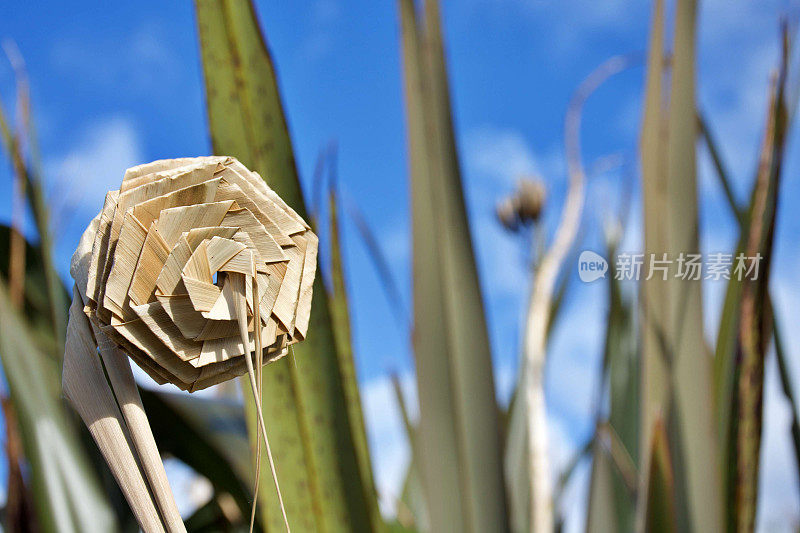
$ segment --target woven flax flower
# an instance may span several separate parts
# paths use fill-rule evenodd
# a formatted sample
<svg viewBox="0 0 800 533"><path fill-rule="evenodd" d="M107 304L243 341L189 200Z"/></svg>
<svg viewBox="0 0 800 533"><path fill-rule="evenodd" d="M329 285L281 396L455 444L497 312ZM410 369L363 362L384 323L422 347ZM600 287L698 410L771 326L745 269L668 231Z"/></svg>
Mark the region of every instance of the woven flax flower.
<svg viewBox="0 0 800 533"><path fill-rule="evenodd" d="M89 429L144 531L185 533L127 358L131 358L159 384L169 382L191 393L248 372L258 421L287 529L289 525L281 497L259 400L261 364L283 357L289 345L304 339L308 327L318 242L308 225L267 186L261 177L231 157L202 157L158 161L128 169L119 190L107 193L103 209L85 231L72 260L71 273L75 281L66 342L62 379L64 392Z"/></svg>
<svg viewBox="0 0 800 533"><path fill-rule="evenodd" d="M303 339L307 330L316 265L317 239L307 224L266 185L262 178L231 157L203 157L160 161L128 169L119 191L108 192L93 241L86 288L88 314L140 367L159 383L171 382L183 390L196 391L248 372L243 355L255 351L255 329L261 332L261 346L265 348L267 361L284 356L288 345ZM244 346L237 319L235 294L246 294L249 346ZM258 301L254 302L253 280Z"/></svg>

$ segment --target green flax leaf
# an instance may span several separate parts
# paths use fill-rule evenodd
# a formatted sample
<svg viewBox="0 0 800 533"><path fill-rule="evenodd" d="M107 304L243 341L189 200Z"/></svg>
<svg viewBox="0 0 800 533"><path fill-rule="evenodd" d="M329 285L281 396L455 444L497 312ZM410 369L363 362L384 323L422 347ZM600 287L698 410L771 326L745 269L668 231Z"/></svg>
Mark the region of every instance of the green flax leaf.
<svg viewBox="0 0 800 533"><path fill-rule="evenodd" d="M620 525L615 503L614 483L614 468L608 452L598 440L593 447L593 456L589 490L590 497L588 502L586 532L591 533L599 533L615 531L626 531Z"/></svg>
<svg viewBox="0 0 800 533"><path fill-rule="evenodd" d="M755 526L763 410L764 361L772 334L772 311L769 303L768 284L784 146L787 133L787 111L784 99L787 61L785 53L779 77L775 80L766 130L749 216L749 227L743 237L745 255L749 257L762 256L757 279L745 278L742 283L741 312L739 322L738 361L734 418L736 455L736 488L734 500L735 509L734 528L752 530Z"/></svg>
<svg viewBox="0 0 800 533"><path fill-rule="evenodd" d="M424 23L417 14L413 0L400 0L400 11L411 179L413 253L414 345L421 414L418 435L422 455L420 464L432 531L504 531L508 529L502 469L501 446L488 336L464 201L451 114L438 2L431 0L425 2Z"/></svg>
<svg viewBox="0 0 800 533"><path fill-rule="evenodd" d="M665 217L666 191L664 136L665 117L662 103L664 99L664 0L655 0L646 69L644 112L640 143L640 150L644 215L644 251L646 255L665 251L667 244L663 221ZM642 356L639 446L640 450L651 450L654 425L669 388L663 339L666 334L665 284L656 278L642 282L641 297ZM640 464L640 494L645 495L652 484L649 480L651 453L644 453ZM637 511L637 522L643 525L646 507L642 502Z"/></svg>
<svg viewBox="0 0 800 533"><path fill-rule="evenodd" d="M761 405L763 396L764 361L769 340L774 336L780 370L782 347L777 330L773 331L772 303L768 291L769 268L778 196L778 189L789 116L785 100L787 59L785 50L780 73L773 81L759 165L748 209L741 217L739 240L735 254L749 257L762 254L758 280L744 279L733 275L729 281L718 333L715 363L715 394L724 482L726 489L728 519L732 528L752 528L755 520L759 466L759 457L762 423ZM797 417L795 403L790 399L794 421ZM789 399L792 395L790 387L784 389ZM797 440L793 424L793 439ZM738 206L731 204L735 212Z"/></svg>
<svg viewBox="0 0 800 533"><path fill-rule="evenodd" d="M677 271L673 269L665 281L658 274L643 283L643 335L644 351L641 450L652 450L653 424L671 403L671 423L667 435L669 453L672 460L676 523L700 531L720 531L724 526L723 499L714 426L712 362L706 351L703 331L701 281L676 277ZM663 112L663 5L657 3L649 55L642 143L642 156L645 222L645 258L666 253L674 261L682 254L699 253L698 212L695 145L697 136L695 97L695 52L696 0L679 0L676 4L668 111ZM649 462L655 458L649 454L641 471L640 490L649 491L658 477ZM642 495L641 503L650 501L650 495Z"/></svg>
<svg viewBox="0 0 800 533"><path fill-rule="evenodd" d="M337 197L332 183L329 199L331 283L332 293L329 298L330 312L345 397L350 420L354 421L352 428L352 436L356 451L363 485L369 493L376 495L365 428L363 424L362 406L354 364L347 291L345 281L341 231L339 224ZM374 529L380 529L383 522L376 505L370 515Z"/></svg>
<svg viewBox="0 0 800 533"><path fill-rule="evenodd" d="M637 333L633 317L633 305L622 293L620 283L613 274L608 276L609 298L609 308L603 362L603 381L607 383L609 402L608 424L598 425L595 438L593 469L589 497L589 510L587 527L593 531L603 531L613 523L613 530L630 531L634 529L635 513L635 502L632 497L630 484L635 485L636 470L630 468L638 459L639 433L639 361ZM611 259L610 272L615 272L613 260L616 255L616 245L609 243L607 255ZM608 469L609 464L618 466Z"/></svg>
<svg viewBox="0 0 800 533"><path fill-rule="evenodd" d="M293 349L293 354L265 368L262 407L290 523L295 531L372 531L377 507L374 491L364 483L365 476L354 436L354 429L363 425L363 421L353 419L344 385L346 372L340 363L327 300L321 277L316 277L308 338ZM222 1L196 0L196 9L205 79L209 123L214 153L235 156L250 168L256 170L281 197L303 217L306 213L290 139L278 89L275 70L251 2L230 0ZM263 525L269 532L283 529L275 491L267 468L263 468L259 494ZM255 442L254 409L246 402L251 439Z"/></svg>
<svg viewBox="0 0 800 533"><path fill-rule="evenodd" d="M678 531L677 522L673 468L666 429L658 418L653 425L653 435L650 440L651 448L646 452L651 456L650 463L651 468L648 478L648 487L646 497L642 504L645 509L645 531L655 533L674 533Z"/></svg>

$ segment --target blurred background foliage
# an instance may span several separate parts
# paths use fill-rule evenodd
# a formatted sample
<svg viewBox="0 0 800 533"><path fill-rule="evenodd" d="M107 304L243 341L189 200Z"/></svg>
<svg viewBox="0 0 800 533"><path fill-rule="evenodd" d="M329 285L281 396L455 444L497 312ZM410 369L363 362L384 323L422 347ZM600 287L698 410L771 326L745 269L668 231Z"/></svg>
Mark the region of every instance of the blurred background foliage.
<svg viewBox="0 0 800 533"><path fill-rule="evenodd" d="M543 531L563 528L563 493L579 463L592 462L584 526L587 531L754 531L756 524L762 434L765 361L774 356L791 418L790 436L800 481L800 422L781 324L771 297L769 280L776 221L785 156L797 98L793 26L775 21L782 54L764 99L763 140L747 203L738 203L720 148L695 99L697 2L654 0L648 45L639 150L630 166L643 191L643 216L631 217L630 182L619 186L620 209L606 221L604 254L612 263L604 282L607 299L603 351L594 403L594 432L563 469L552 476L543 374L549 357L549 337L570 287L571 269L582 243L586 181L617 159L608 158L584 168L580 142L582 106L607 78L642 61L638 56L611 57L576 87L565 118L564 152L570 180L563 206L552 206L542 179L525 179L510 197L498 200L497 223L518 236L529 262L530 296L523 323L516 386L508 405L498 403L488 330L461 176L439 1L397 0L406 125L412 235L413 306L405 306L382 242L373 232L362 208L343 195L338 181L336 143L323 148L305 202L273 61L253 4L235 0L196 0L195 7L212 153L235 156L259 174L325 237L321 273L316 282L309 338L288 357L265 368L262 403L290 522L295 531ZM8 531L135 531L138 526L86 431L63 401L59 380L68 292L55 267L50 209L43 193L43 171L24 60L12 43L4 47L16 77L16 112L0 111L3 154L12 171L12 224L0 226L0 354L5 380L2 395L8 475L2 527ZM211 486L209 496L185 518L189 531L243 531L248 526L254 483L259 485L257 527L268 532L284 529L268 470L254 480L255 411L230 382L201 398L142 386L141 396L162 455L180 460ZM412 341L419 417L413 414L399 376L393 377L393 388L411 453L401 486L396 487L391 514L380 509L354 361L341 226L344 217L353 223L395 313L397 327ZM737 227L738 245L727 253L763 256L758 281L728 280L717 333L705 335L702 284L651 279L637 285L614 278L614 262L625 227L641 218L646 253L699 251L697 143L703 141ZM25 212L31 212L37 239L26 239L21 229ZM544 208L561 214L550 231L540 216Z"/></svg>

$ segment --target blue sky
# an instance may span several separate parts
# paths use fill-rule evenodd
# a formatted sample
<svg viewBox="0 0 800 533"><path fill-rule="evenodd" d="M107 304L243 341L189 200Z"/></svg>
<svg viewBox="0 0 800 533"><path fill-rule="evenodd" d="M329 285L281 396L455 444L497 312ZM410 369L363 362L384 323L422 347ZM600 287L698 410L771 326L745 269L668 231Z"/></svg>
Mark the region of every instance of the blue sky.
<svg viewBox="0 0 800 533"><path fill-rule="evenodd" d="M564 194L563 117L572 91L593 68L613 55L645 50L651 3L632 0L467 0L443 3L444 26L463 175L490 325L499 395L507 399L516 369L523 307L528 288L524 241L505 233L493 219L493 206L524 175L540 175L549 190L545 217L551 229ZM70 255L84 227L101 206L105 191L117 187L126 167L159 158L206 154L210 151L192 2L142 2L132 3L19 3L0 18L0 39L14 38L27 61L50 198L55 210L58 264L65 276ZM359 205L382 242L406 301L410 305L410 252L406 148L396 2L325 0L282 2L257 1L258 11L275 60L302 179L308 186L319 150L334 138L339 144L339 178L344 194ZM777 62L778 15L798 13L796 1L701 1L699 28L698 99L718 137L742 201L749 190L761 133L769 71ZM351 223L345 222L345 244L357 363L379 484L388 510L408 454L386 374L398 370L414 395L407 335L398 328L376 275ZM592 396L602 339L606 299L603 286L574 282L551 348L547 379L553 462L560 465L591 431ZM612 153L634 158L640 117L642 68L633 68L607 82L586 104L582 137L585 164ZM759 520L764 528L798 516L793 460L788 450L786 409L776 387L774 364L768 364L762 490L768 495ZM799 191L797 148L790 143L778 224L773 289L789 340L795 382L800 384L800 337L788 321L800 311L800 291L793 272L800 257L800 216L786 208ZM703 245L705 251L730 250L735 230L702 148L699 155ZM624 173L618 170L591 178L584 222L585 248L601 249L602 223L617 210ZM580 528L588 465L582 465L565 501L569 529ZM640 205L636 191L622 248L636 250L640 242ZM713 337L723 286L706 284L707 334ZM11 69L0 60L0 95L9 110L14 90ZM10 220L10 193L0 195L0 222ZM9 164L0 165L0 185L11 191Z"/></svg>

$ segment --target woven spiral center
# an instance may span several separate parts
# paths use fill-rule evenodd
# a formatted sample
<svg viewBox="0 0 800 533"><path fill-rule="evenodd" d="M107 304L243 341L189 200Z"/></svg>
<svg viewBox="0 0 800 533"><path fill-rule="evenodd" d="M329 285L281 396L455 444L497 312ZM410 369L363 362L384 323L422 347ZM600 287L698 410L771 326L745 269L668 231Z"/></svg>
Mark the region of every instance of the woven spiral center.
<svg viewBox="0 0 800 533"><path fill-rule="evenodd" d="M170 382L187 391L199 390L247 372L245 357L255 351L255 332L260 331L265 362L284 356L289 345L305 338L309 318L318 240L307 224L268 187L262 178L231 157L201 157L158 161L127 170L119 191L108 192L93 242L87 289L87 315L158 383ZM249 342L245 345L237 320L236 295L245 295Z"/></svg>

